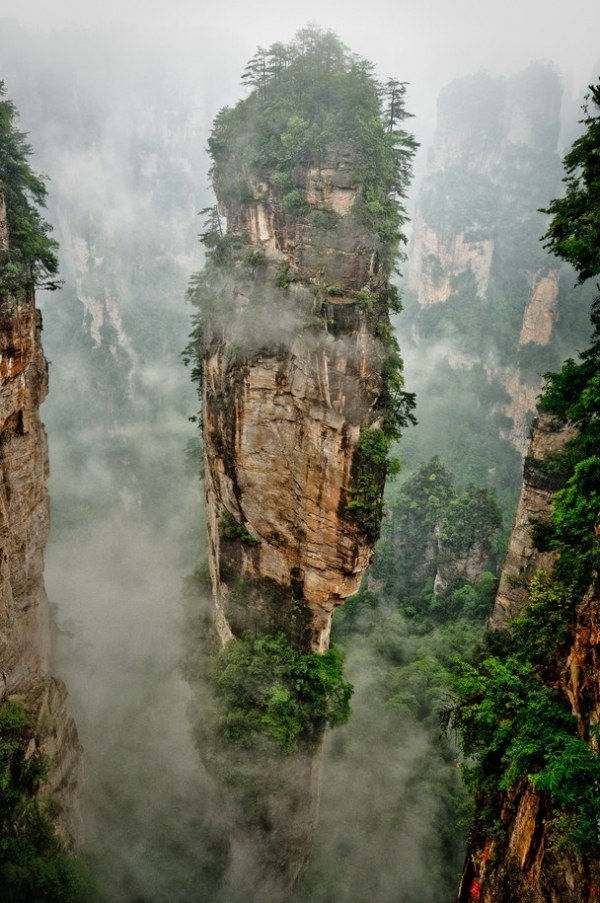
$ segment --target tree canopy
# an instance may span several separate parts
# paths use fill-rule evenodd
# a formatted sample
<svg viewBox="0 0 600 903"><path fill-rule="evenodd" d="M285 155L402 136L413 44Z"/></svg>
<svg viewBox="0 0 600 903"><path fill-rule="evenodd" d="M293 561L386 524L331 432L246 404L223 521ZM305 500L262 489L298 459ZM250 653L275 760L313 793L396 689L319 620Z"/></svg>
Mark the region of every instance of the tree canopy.
<svg viewBox="0 0 600 903"><path fill-rule="evenodd" d="M45 207L46 191L45 180L31 169L28 159L32 152L25 133L19 130L16 125L17 113L15 105L6 96L4 82L0 81L0 191L4 194L6 203L9 235L9 251L8 258L0 262L0 291L16 291L26 280L32 278L36 284L52 289L57 288L57 283L51 278L58 270L57 242L49 237L51 226L41 217L40 208Z"/></svg>
<svg viewBox="0 0 600 903"><path fill-rule="evenodd" d="M406 196L417 141L401 127L409 115L404 106L405 84L391 79L381 84L374 75L372 64L350 52L334 33L310 26L299 31L289 44L277 43L266 49L260 47L247 66L241 80L252 89L249 96L232 108L224 108L217 116L209 142L209 149L214 161L213 173L221 198L244 201L244 185L240 184L239 173L245 171L257 175L274 170L276 183L284 194L293 192L293 169L317 164L330 146L340 145L350 148L357 183L362 186L362 216L387 246L406 240L400 228L407 218L399 200Z"/></svg>
<svg viewBox="0 0 600 903"><path fill-rule="evenodd" d="M566 192L564 197L552 201L548 208L542 211L551 214L553 218L544 237L546 241L545 246L558 256L572 264L578 272L578 282L581 283L600 273L600 80L596 86L590 86L584 107L585 117L581 121L586 127L586 131L574 143L564 160Z"/></svg>

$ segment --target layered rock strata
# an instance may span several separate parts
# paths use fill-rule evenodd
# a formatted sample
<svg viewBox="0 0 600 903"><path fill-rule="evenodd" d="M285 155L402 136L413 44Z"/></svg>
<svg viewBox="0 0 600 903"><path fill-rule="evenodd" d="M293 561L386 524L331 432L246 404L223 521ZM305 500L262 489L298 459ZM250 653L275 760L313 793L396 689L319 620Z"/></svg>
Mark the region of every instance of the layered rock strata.
<svg viewBox="0 0 600 903"><path fill-rule="evenodd" d="M294 185L302 202L299 210L286 210L272 172L259 179L244 170L245 202L228 199L216 166L215 177L220 216L218 230L226 219L228 233L219 240L229 249L229 261L214 277L202 320L202 414L209 559L215 608L214 621L220 644L248 633L283 634L300 654L328 650L333 610L360 587L379 532L387 460L382 399L391 332L387 300L389 270L381 261L382 244L358 216L360 195L348 147L330 147L319 164L294 170ZM244 768L246 786L252 784L253 816L237 815L230 837L231 901L245 868L243 900L283 901L307 859L316 828L323 735L321 730L301 742L299 752L276 762L253 762L251 753ZM365 447L365 437L379 445L375 455Z"/></svg>
<svg viewBox="0 0 600 903"><path fill-rule="evenodd" d="M497 830L491 832L489 824L471 845L461 880L457 903L514 903L594 903L600 894L600 864L595 856L581 855L570 846L561 844L553 830L556 814L550 807L547 795L537 789L528 778L524 778L510 794L506 794L500 811ZM598 741L594 729L600 722L600 691L597 677L600 647L600 600L596 587L585 596L577 609L572 642L565 659L556 687L565 696L576 719L579 736L587 739L598 753Z"/></svg>
<svg viewBox="0 0 600 903"><path fill-rule="evenodd" d="M527 601L529 583L539 569L550 571L556 557L554 552L540 552L532 542L531 529L533 523L547 524L550 519L553 494L560 482L562 474L546 474L540 466L548 456L561 454L574 434L572 428L548 412L540 410L534 422L528 453L525 462L521 494L497 593L490 619L490 628L495 629L504 629L510 620L521 613Z"/></svg>
<svg viewBox="0 0 600 903"><path fill-rule="evenodd" d="M47 392L47 365L41 345L41 317L35 306L33 286L28 284L19 293L0 296L0 699L16 697L25 703L33 729L31 752L38 748L50 761L49 779L41 791L52 798L52 816L56 827L71 847L81 838L81 828L76 802L81 767L80 748L74 723L67 711L65 686L50 672L51 628L49 605L43 583L43 552L49 528L49 506L45 483L48 473L48 460L46 436L39 414L39 407ZM0 219L0 239L3 232Z"/></svg>
<svg viewBox="0 0 600 903"><path fill-rule="evenodd" d="M219 201L230 234L243 236L233 274L224 284L220 303L230 314L206 332L203 366L203 420L210 563L222 642L250 628L291 633L298 648L322 652L328 647L332 610L358 589L372 555L378 529L366 528L352 512L361 466L359 444L361 430L381 427L382 417L377 408L385 350L374 330L389 328L387 309L377 309L377 294L388 276L379 263L377 238L360 222L353 206L359 194L346 148L331 148L323 165L295 173L296 184L316 216L287 214L273 185L246 177L253 200L242 205ZM371 472L379 505L386 468L380 466Z"/></svg>

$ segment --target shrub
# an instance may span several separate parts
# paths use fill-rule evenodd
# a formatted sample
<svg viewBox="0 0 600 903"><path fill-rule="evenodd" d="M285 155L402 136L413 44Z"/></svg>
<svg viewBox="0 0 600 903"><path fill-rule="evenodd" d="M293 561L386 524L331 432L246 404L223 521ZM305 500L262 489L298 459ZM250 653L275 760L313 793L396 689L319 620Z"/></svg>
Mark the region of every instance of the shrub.
<svg viewBox="0 0 600 903"><path fill-rule="evenodd" d="M47 816L44 802L39 795L40 785L48 775L48 762L37 750L28 755L28 748L33 735L28 714L22 702L13 698L0 703L0 876L1 900L11 903L80 903L89 898L89 882L81 863L68 854Z"/></svg>
<svg viewBox="0 0 600 903"><path fill-rule="evenodd" d="M301 654L294 649L283 634L261 635L247 633L240 639L231 640L216 659L212 668L212 682L218 702L218 730L224 737L240 746L251 747L265 739L273 742L287 753L296 752L300 740L318 736L327 726L332 727L346 722L350 712L351 685L342 679L343 654L338 648L331 648L322 654Z"/></svg>

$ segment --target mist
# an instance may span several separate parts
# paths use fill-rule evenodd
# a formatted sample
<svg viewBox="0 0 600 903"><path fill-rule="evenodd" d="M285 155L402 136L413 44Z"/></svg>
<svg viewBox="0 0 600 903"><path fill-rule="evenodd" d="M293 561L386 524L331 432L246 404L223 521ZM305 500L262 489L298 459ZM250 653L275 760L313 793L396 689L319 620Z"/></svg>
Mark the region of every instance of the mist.
<svg viewBox="0 0 600 903"><path fill-rule="evenodd" d="M49 175L49 217L61 246L61 292L40 294L46 355L50 361L50 394L42 410L50 442L52 530L46 553L45 583L57 617L56 669L66 682L84 750L85 782L82 805L86 836L85 854L106 900L117 903L216 901L228 881L224 869L225 829L221 794L197 754L186 713L191 693L181 675L182 633L186 628L183 583L206 555L197 425L198 398L181 358L192 325L185 295L190 276L202 266L199 210L213 203L205 144L216 112L245 94L239 78L256 47L287 39L310 20L335 31L352 50L375 63L377 74L408 81L409 126L421 143L416 162L412 207L434 128L437 96L453 78L481 71L508 77L539 58L555 61L564 79L562 146L570 141L585 85L597 74L600 7L595 0L573 0L567 12L562 1L486 4L470 0L450 4L435 0L409 7L378 0L368 6L309 0L296 10L270 0L259 7L238 3L208 8L190 0L139 3L108 0L103 4L3 0L0 16L0 73L34 149L33 168ZM312 863L291 898L298 903L396 903L439 903L452 897L452 876L461 868L462 840L448 837L450 810L463 804L458 774L435 795L436 768L454 764L452 743L435 744L436 728L424 727L399 701L391 711L378 688L391 672L389 660L356 637L347 641L348 677L355 684L354 717L327 739L320 821ZM426 385L445 354L442 346L424 361L414 348L405 354L407 388ZM437 428L434 418L406 438L410 473L416 469L422 447L432 448ZM264 326L276 337L290 325L266 317ZM433 873L441 856L446 868Z"/></svg>

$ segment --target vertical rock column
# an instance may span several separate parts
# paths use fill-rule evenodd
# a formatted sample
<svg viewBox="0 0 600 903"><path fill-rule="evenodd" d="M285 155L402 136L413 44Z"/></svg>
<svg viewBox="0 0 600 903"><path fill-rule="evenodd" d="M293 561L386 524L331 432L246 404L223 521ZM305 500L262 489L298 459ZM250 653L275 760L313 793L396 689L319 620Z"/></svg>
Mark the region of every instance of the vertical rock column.
<svg viewBox="0 0 600 903"><path fill-rule="evenodd" d="M261 184L249 178L253 199L240 205L219 199L234 249L229 269L218 278L218 306L203 325L203 434L210 566L215 604L215 625L221 644L245 634L283 634L300 653L327 651L334 608L358 590L378 537L387 462L385 453L370 457L365 451L364 436L384 440L380 401L386 348L378 336L390 330L388 309L382 297L389 274L378 263L378 239L365 228L352 209L360 188L353 182L348 149L331 147L322 165L294 174L307 203L303 217L286 213L268 175ZM284 899L308 855L316 827L321 751L320 737L312 737L296 755L284 757L277 764L262 763L254 773L254 816L241 831L239 816L232 846L233 884L227 899L236 900L235 882L245 874L245 900L275 901ZM330 213L315 227L310 210Z"/></svg>
<svg viewBox="0 0 600 903"><path fill-rule="evenodd" d="M354 182L346 148L332 148L322 166L296 174L297 182L315 210L325 207L335 214L330 228L312 226L309 213L301 218L284 213L276 189L268 182L250 182L255 199L246 204L219 203L231 234L241 236L233 270L224 282L220 303L229 314L205 333L203 368L203 424L210 558L219 632L223 642L250 629L273 632L283 630L300 650L324 651L328 647L332 611L357 589L371 558L378 528L386 464L381 463L370 473L375 489L374 510L361 519L356 499L361 465L359 447L360 431L381 427L382 418L376 407L381 387L381 363L385 352L374 331L389 326L387 309L377 309L377 296L388 277L378 269L377 239L358 221L352 206L359 190Z"/></svg>
<svg viewBox="0 0 600 903"><path fill-rule="evenodd" d="M39 407L47 392L47 365L41 345L41 316L36 308L33 287L30 283L14 294L0 295L0 700L15 697L25 703L34 732L32 743L51 760L48 781L42 792L52 798L55 825L70 847L82 837L75 795L80 777L80 747L75 726L66 709L66 691L63 683L52 676L50 666L51 628L48 602L43 583L43 552L49 528L49 506L45 483L48 473L48 458L46 436L39 414ZM0 191L0 254L9 249L4 200Z"/></svg>

